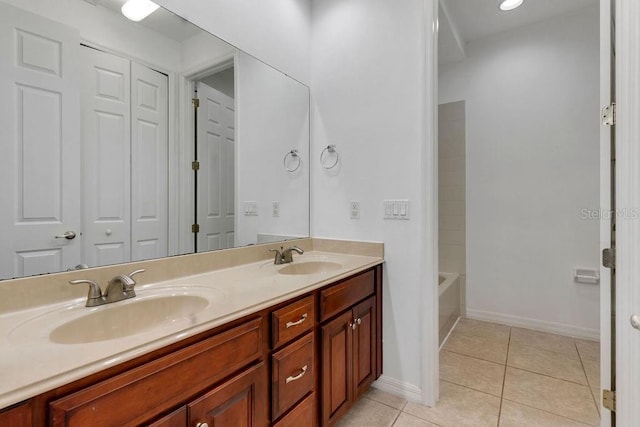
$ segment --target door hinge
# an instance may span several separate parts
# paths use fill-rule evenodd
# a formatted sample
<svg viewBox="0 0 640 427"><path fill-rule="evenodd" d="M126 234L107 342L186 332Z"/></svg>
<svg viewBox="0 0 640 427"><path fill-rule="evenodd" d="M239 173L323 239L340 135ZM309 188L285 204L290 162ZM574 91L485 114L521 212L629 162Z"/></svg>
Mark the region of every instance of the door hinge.
<svg viewBox="0 0 640 427"><path fill-rule="evenodd" d="M615 248L607 248L602 250L602 264L604 267L612 269L615 268L616 257L616 253Z"/></svg>
<svg viewBox="0 0 640 427"><path fill-rule="evenodd" d="M192 227L192 233L199 233L200 229L199 224L193 224Z"/></svg>
<svg viewBox="0 0 640 427"><path fill-rule="evenodd" d="M192 98L192 106L195 108L199 108L200 104L199 99L197 98Z"/></svg>
<svg viewBox="0 0 640 427"><path fill-rule="evenodd" d="M612 126L616 124L616 103L612 103L602 108L602 124L608 126Z"/></svg>
<svg viewBox="0 0 640 427"><path fill-rule="evenodd" d="M200 167L200 162L198 161L193 161L192 164L192 168L194 171L198 171Z"/></svg>
<svg viewBox="0 0 640 427"><path fill-rule="evenodd" d="M602 399L602 403L603 407L604 407L612 412L616 412L616 393L615 391L607 390L603 390Z"/></svg>

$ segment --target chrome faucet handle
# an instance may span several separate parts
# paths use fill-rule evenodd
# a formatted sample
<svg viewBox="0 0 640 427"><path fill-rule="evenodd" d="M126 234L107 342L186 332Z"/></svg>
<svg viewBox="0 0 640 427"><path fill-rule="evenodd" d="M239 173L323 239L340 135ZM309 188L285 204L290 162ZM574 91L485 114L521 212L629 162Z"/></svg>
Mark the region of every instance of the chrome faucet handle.
<svg viewBox="0 0 640 427"><path fill-rule="evenodd" d="M296 246L293 246L283 250L282 255L282 262L284 263L288 263L293 262L293 257L292 252L294 251L301 255L304 253L304 250Z"/></svg>
<svg viewBox="0 0 640 427"><path fill-rule="evenodd" d="M95 282L91 280L81 279L79 280L73 280L69 282L71 285L82 284L89 284L89 288L86 305L84 306L91 307L104 304L102 292L100 286Z"/></svg>
<svg viewBox="0 0 640 427"><path fill-rule="evenodd" d="M280 247L281 250L275 249L269 249L269 252L275 252L274 264L278 265L283 263L283 252L280 251L284 248Z"/></svg>
<svg viewBox="0 0 640 427"><path fill-rule="evenodd" d="M147 270L145 269L138 269L126 275L134 283L124 282L124 288L125 292L128 292L133 291L134 287L136 284L135 279L134 281L133 276L138 274L143 273Z"/></svg>
<svg viewBox="0 0 640 427"><path fill-rule="evenodd" d="M129 277L131 278L135 275L146 272L146 269L138 269L128 274Z"/></svg>

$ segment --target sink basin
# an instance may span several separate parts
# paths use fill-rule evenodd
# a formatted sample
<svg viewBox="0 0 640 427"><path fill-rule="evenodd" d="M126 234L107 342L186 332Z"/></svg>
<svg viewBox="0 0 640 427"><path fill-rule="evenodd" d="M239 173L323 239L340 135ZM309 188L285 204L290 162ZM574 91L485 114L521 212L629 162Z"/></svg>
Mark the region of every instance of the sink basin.
<svg viewBox="0 0 640 427"><path fill-rule="evenodd" d="M62 324L56 328L50 333L49 337L52 342L63 344L78 344L102 341L134 335L176 321L190 318L207 307L209 303L208 299L193 295L171 295L131 301L121 305L103 306L95 311Z"/></svg>
<svg viewBox="0 0 640 427"><path fill-rule="evenodd" d="M326 273L332 272L342 268L342 265L334 262L324 261L297 262L299 263L295 262L279 269L277 273L288 275L304 275Z"/></svg>

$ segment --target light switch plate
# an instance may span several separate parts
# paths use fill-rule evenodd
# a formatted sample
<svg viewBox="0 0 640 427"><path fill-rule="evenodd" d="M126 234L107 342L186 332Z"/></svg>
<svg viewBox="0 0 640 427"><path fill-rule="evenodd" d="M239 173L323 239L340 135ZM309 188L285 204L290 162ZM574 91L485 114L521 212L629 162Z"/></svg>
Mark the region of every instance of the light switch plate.
<svg viewBox="0 0 640 427"><path fill-rule="evenodd" d="M280 202L278 201L273 201L272 204L272 216L275 217L279 217L280 207Z"/></svg>
<svg viewBox="0 0 640 427"><path fill-rule="evenodd" d="M243 204L243 211L245 216L258 216L258 203L255 201L245 201Z"/></svg>
<svg viewBox="0 0 640 427"><path fill-rule="evenodd" d="M383 219L402 220L410 220L410 201L407 199L388 199L383 201Z"/></svg>

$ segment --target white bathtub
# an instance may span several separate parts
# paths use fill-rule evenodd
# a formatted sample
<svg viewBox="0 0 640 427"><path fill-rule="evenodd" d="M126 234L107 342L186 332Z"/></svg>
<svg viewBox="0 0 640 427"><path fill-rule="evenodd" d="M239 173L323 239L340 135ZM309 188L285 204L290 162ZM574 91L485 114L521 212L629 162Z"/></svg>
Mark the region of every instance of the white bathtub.
<svg viewBox="0 0 640 427"><path fill-rule="evenodd" d="M439 272L439 343L441 344L448 334L458 318L460 314L460 282L458 273L451 273Z"/></svg>

